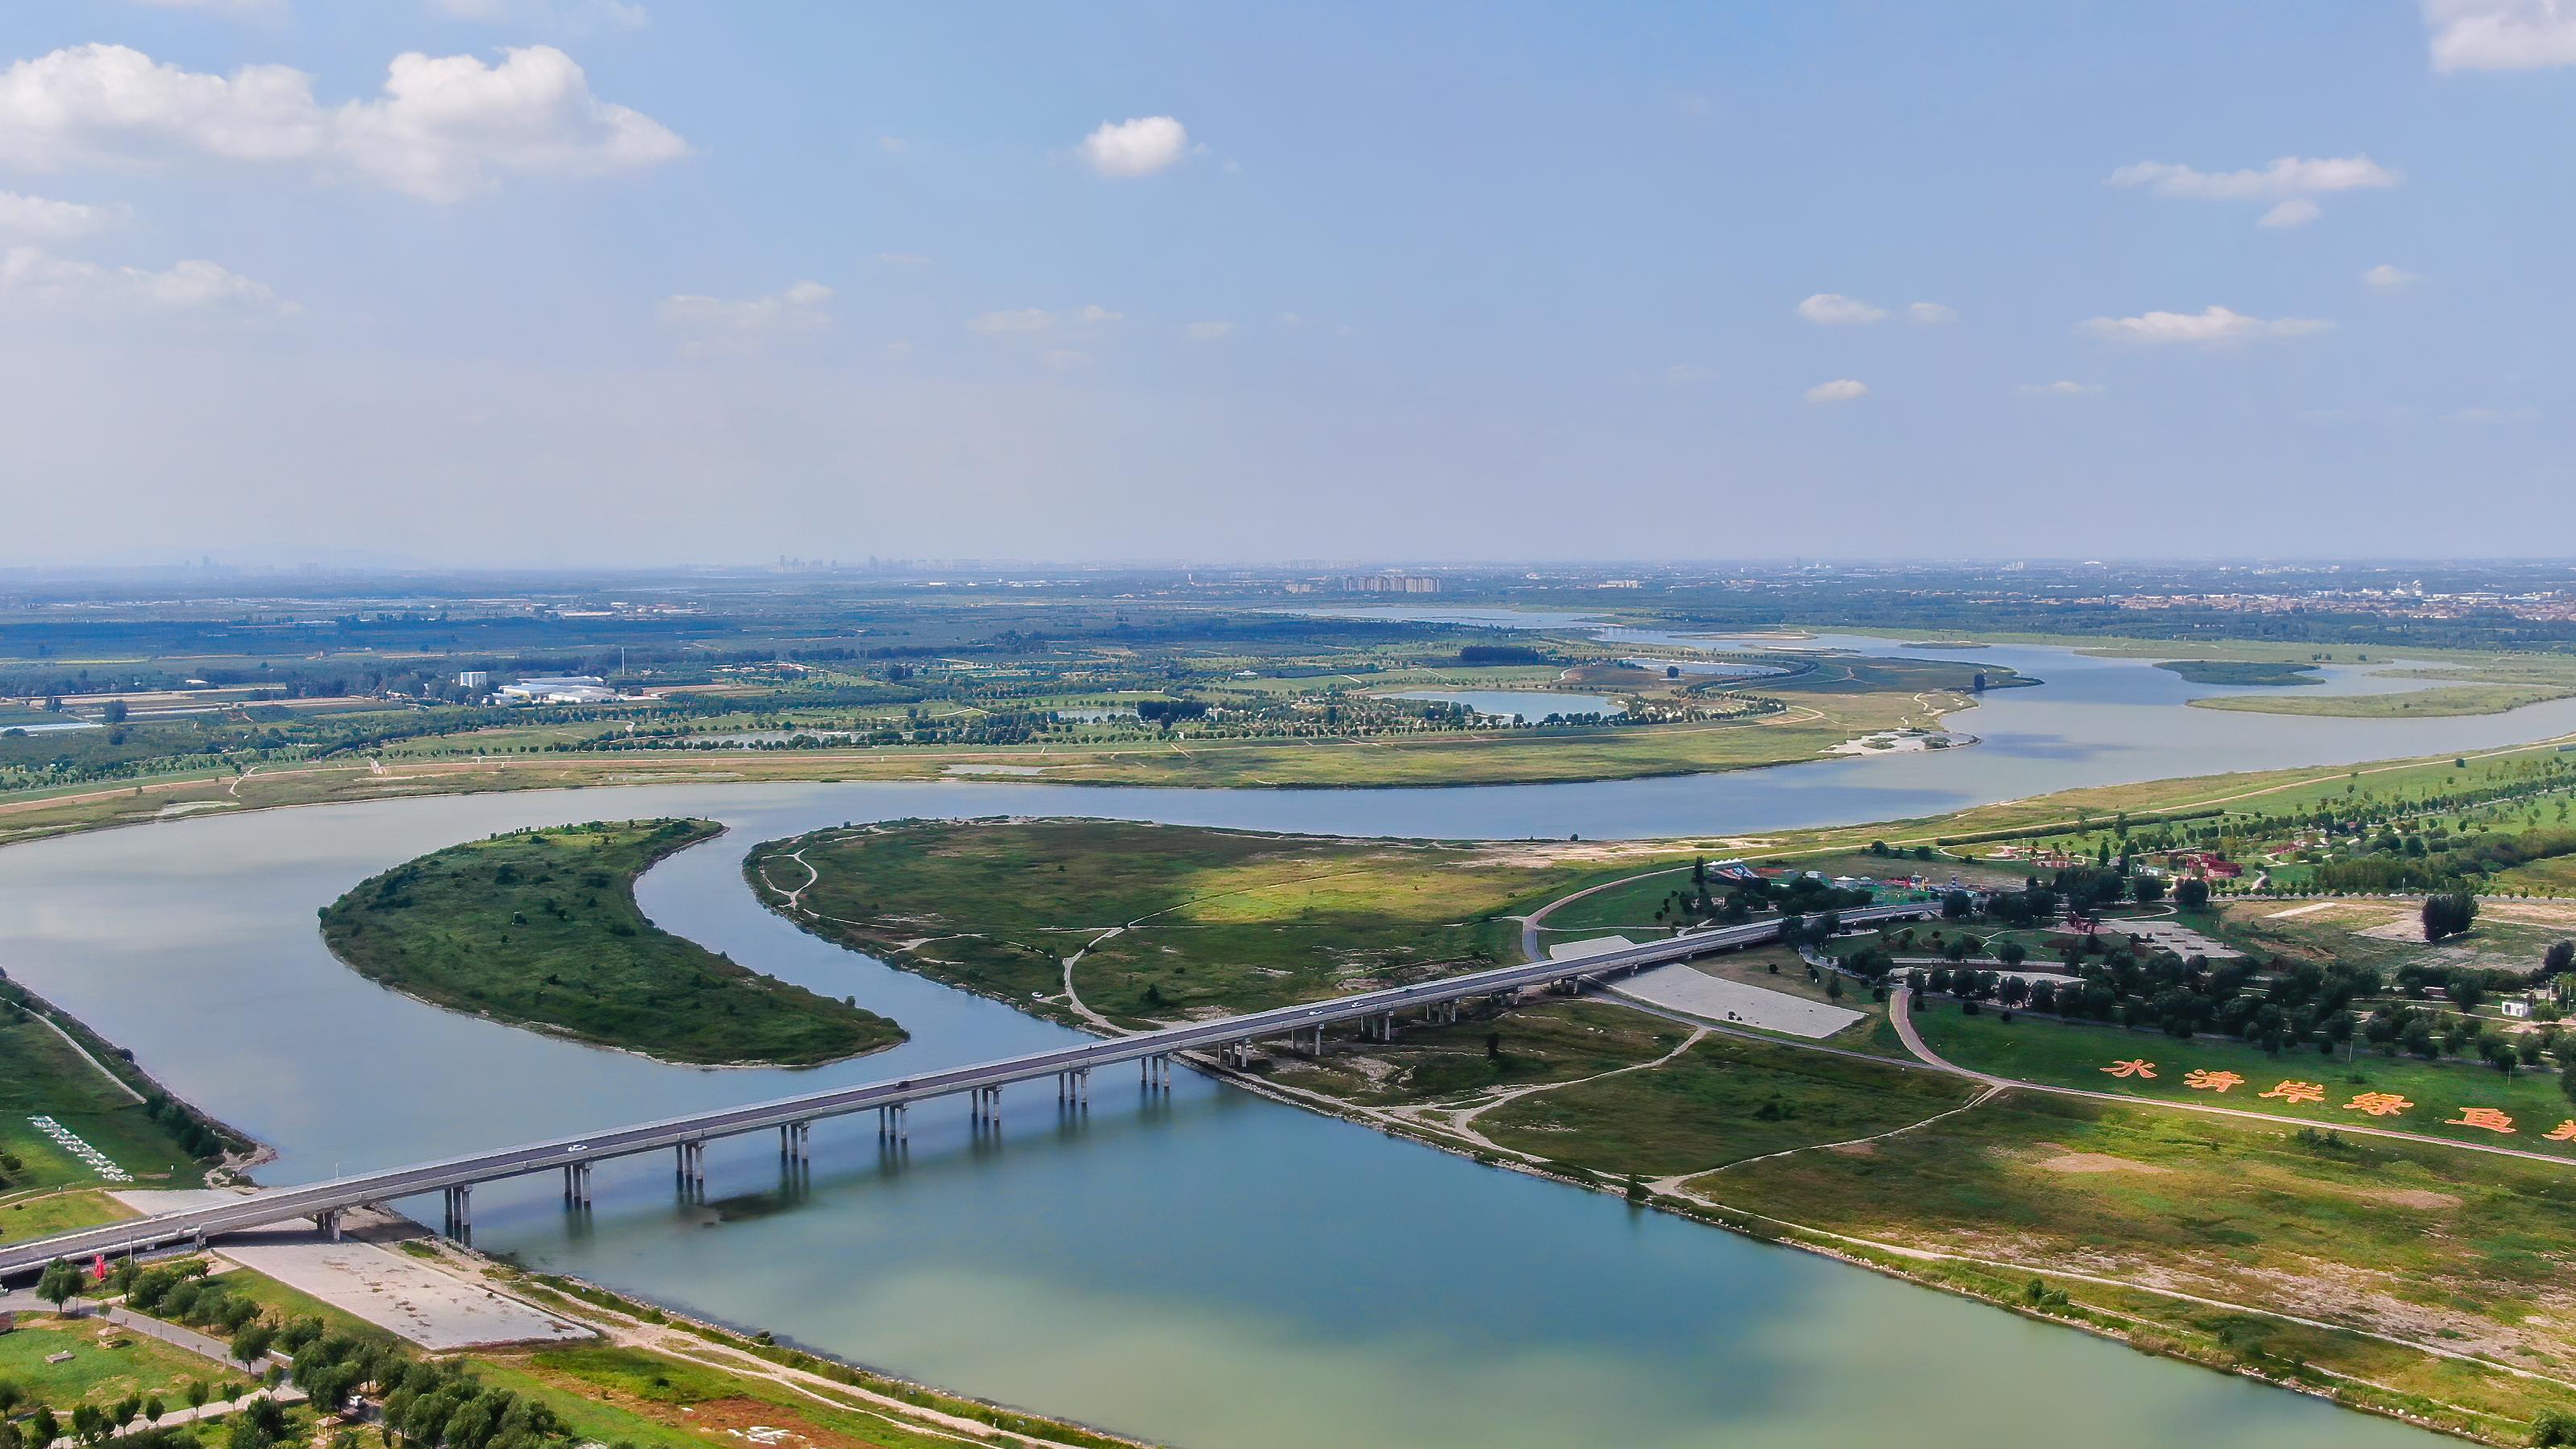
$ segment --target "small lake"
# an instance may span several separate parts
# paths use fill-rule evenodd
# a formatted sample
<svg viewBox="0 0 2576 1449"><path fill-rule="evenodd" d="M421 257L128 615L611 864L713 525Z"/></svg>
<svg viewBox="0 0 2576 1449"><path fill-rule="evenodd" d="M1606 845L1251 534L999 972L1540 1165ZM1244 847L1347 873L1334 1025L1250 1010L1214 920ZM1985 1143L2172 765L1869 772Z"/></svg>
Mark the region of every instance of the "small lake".
<svg viewBox="0 0 2576 1449"><path fill-rule="evenodd" d="M1472 690L1393 691L1381 697L1460 704L1477 715L1509 717L1522 722L1539 722L1550 716L1617 715L1625 713L1623 702L1608 696L1540 691Z"/></svg>

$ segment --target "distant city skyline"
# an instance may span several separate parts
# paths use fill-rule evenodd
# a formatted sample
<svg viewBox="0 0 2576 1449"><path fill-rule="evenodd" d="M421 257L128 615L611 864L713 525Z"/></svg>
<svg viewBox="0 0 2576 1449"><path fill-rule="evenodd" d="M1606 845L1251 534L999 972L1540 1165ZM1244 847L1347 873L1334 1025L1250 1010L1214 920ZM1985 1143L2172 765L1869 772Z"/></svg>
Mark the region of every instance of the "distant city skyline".
<svg viewBox="0 0 2576 1449"><path fill-rule="evenodd" d="M2550 0L2414 0L2093 10L1760 4L1710 13L1443 6L1192 13L1151 5L991 12L594 0L25 0L0 19L0 409L12 503L0 566L622 567L818 558L1360 560L2542 558L2569 553L2569 126L2576 121L2576 9Z"/></svg>

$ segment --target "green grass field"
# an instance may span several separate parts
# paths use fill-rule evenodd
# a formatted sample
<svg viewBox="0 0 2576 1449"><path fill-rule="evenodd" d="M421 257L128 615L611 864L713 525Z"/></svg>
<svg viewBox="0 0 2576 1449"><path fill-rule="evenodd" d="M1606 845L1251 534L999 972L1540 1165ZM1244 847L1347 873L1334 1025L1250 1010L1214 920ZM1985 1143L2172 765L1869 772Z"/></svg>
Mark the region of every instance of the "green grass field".
<svg viewBox="0 0 2576 1449"><path fill-rule="evenodd" d="M1653 1177L1707 1170L1777 1151L1855 1139L1893 1130L1965 1103L1975 1090L1956 1077L1714 1035L1663 1066L1594 1080L1517 1100L1479 1120L1485 1134L1499 1144L1595 1172Z"/></svg>
<svg viewBox="0 0 2576 1449"><path fill-rule="evenodd" d="M651 924L634 904L633 882L654 861L720 831L704 821L645 821L519 833L440 850L361 883L322 912L324 938L339 957L371 980L434 1003L674 1062L812 1065L879 1049L904 1039L900 1027L876 1015L757 973Z"/></svg>
<svg viewBox="0 0 2576 1449"><path fill-rule="evenodd" d="M790 917L804 927L920 972L1066 1019L1064 960L1081 954L1072 972L1075 990L1089 1009L1122 1022L1169 1020L1200 1010L1244 1011L1335 995L1365 985L1517 959L1519 924L1504 917L1602 876L1643 866L1610 866L1571 848L1336 840L1089 820L888 824L769 843L753 850L746 869L765 900L785 910L787 893L802 888Z"/></svg>
<svg viewBox="0 0 2576 1449"><path fill-rule="evenodd" d="M2033 1082L2276 1114L2332 1127L2356 1125L2396 1129L2487 1145L2503 1145L2576 1159L2576 1142L2551 1142L2543 1135L2576 1116L2552 1072L2526 1069L2508 1079L2487 1065L2382 1056L2364 1047L2348 1065L2340 1051L2330 1058L2311 1050L2272 1055L2243 1043L2213 1036L2181 1040L2159 1034L2069 1023L2025 1015L2006 1025L1990 1007L1973 1018L1944 1002L1916 1012L1914 1022L1930 1048L1960 1066ZM2493 1109L2511 1117L2511 1135L2454 1124L2464 1108ZM2393 1094L2414 1104L2392 1115L2375 1116L2345 1105L2367 1093ZM2185 1076L2194 1070L2231 1073L2244 1080L2226 1091L2192 1089ZM2317 1102L2261 1097L2285 1081L2315 1084L2323 1093ZM2120 1061L2152 1062L2155 1078L2114 1076L2105 1070Z"/></svg>
<svg viewBox="0 0 2576 1449"><path fill-rule="evenodd" d="M2144 1279L2196 1293L2478 1350L2562 1378L2576 1358L2576 1326L2553 1314L2565 1217L2576 1205L2576 1176L2562 1169L2423 1145L2314 1134L2202 1116L2018 1094L1854 1152L1815 1152L1748 1166L1693 1183L1714 1200L1837 1232L2021 1264ZM2408 1390L2526 1419L2535 1405L2576 1403L2576 1392L2443 1364L2343 1339L2302 1341L2292 1326L2244 1315L2247 1342L2299 1343L2313 1361L2348 1370L2360 1366Z"/></svg>
<svg viewBox="0 0 2576 1449"><path fill-rule="evenodd" d="M18 1161L16 1170L1 1168L0 1235L26 1237L131 1215L92 1192L25 1201L15 1195L51 1189L105 1187L113 1181L39 1129L31 1118L46 1115L133 1176L135 1186L195 1185L200 1167L162 1122L153 1119L131 1093L84 1058L45 1022L1 1004L10 1020L0 1021L0 1150Z"/></svg>
<svg viewBox="0 0 2576 1449"><path fill-rule="evenodd" d="M170 1408L184 1407L183 1390L192 1378L218 1382L228 1369L169 1345L131 1333L121 1333L118 1347L101 1347L96 1338L97 1320L23 1319L14 1331L0 1335L0 1379L21 1385L32 1401L47 1404L67 1420L70 1406L78 1402L111 1403L130 1393L163 1398ZM65 1363L48 1363L47 1359L58 1352L72 1355Z"/></svg>

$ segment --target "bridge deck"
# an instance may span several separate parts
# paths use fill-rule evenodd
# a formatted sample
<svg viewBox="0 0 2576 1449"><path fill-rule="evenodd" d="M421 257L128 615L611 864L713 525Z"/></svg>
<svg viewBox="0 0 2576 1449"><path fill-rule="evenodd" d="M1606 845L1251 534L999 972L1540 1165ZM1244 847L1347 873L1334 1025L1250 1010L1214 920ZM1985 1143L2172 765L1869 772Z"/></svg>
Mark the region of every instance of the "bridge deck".
<svg viewBox="0 0 2576 1449"><path fill-rule="evenodd" d="M1215 1049L1444 1002L1591 976L1603 976L1774 940L1783 924L1776 919L1708 930L1600 953L1489 969L1425 983L1079 1044L1012 1058L846 1087L355 1175L18 1243L0 1244L0 1275L24 1273L60 1256L76 1260L142 1250L435 1191L665 1149L1056 1075L1201 1049ZM1920 917L1939 911L1936 901L1859 908L1838 913L1845 923Z"/></svg>

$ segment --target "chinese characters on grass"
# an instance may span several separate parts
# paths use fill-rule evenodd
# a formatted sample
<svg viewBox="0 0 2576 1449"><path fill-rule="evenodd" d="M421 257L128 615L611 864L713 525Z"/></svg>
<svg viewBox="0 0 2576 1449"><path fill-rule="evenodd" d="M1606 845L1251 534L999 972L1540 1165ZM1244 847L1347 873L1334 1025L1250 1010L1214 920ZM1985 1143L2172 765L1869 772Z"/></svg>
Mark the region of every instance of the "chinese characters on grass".
<svg viewBox="0 0 2576 1449"><path fill-rule="evenodd" d="M2342 1104L2342 1109L2377 1119L2402 1115L2417 1105L2410 1100L2391 1092L2363 1091ZM2500 1109L2484 1107L2465 1107L2442 1125L2475 1128L2503 1135L2518 1134L2512 1117ZM2323 1104L2327 1097L2327 1087L2319 1082L2283 1080L2257 1097L2289 1103ZM2181 1078L2186 1089L2224 1094L2247 1083L2243 1076L2227 1070L2190 1069ZM2143 1059L2125 1059L2099 1070L2118 1079L2151 1080L2158 1078L2156 1063ZM2576 1119L2571 1119L2543 1134L2546 1141L2576 1142Z"/></svg>

